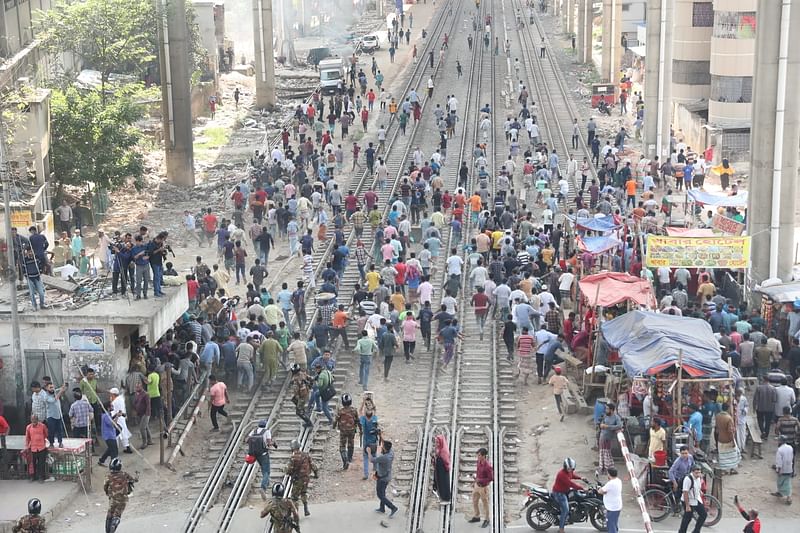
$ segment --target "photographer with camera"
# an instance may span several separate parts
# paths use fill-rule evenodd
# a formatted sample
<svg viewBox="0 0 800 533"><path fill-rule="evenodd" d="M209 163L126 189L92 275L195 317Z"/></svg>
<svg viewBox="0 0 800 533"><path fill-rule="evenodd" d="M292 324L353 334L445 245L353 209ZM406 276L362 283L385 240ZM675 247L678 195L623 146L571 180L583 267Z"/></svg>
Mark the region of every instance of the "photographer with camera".
<svg viewBox="0 0 800 533"><path fill-rule="evenodd" d="M163 274L163 262L168 252L175 256L170 245L165 242L169 234L165 231L161 231L147 246L149 260L153 275L153 292L155 297L161 297L165 295L162 290Z"/></svg>
<svg viewBox="0 0 800 533"><path fill-rule="evenodd" d="M122 296L126 295L127 287L130 283L131 292L134 288L133 277L129 275L132 262L132 250L133 246L131 240L116 240L108 246L112 254L112 294L121 293Z"/></svg>

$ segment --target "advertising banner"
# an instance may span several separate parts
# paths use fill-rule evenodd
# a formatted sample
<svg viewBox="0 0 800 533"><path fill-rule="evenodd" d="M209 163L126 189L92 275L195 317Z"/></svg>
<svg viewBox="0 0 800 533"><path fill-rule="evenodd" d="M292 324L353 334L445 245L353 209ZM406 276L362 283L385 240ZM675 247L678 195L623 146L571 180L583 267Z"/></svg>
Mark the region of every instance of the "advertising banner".
<svg viewBox="0 0 800 533"><path fill-rule="evenodd" d="M698 238L676 237L649 235L647 242L646 267L659 267L664 266L674 268L680 267L691 268L707 267L712 268L748 268L750 264L750 237L718 237Z"/></svg>
<svg viewBox="0 0 800 533"><path fill-rule="evenodd" d="M105 331L101 328L96 329L68 329L68 335L69 351L74 352L105 352Z"/></svg>
<svg viewBox="0 0 800 533"><path fill-rule="evenodd" d="M712 219L712 227L717 230L727 234L739 236L745 230L745 225L730 218L717 214L715 214Z"/></svg>

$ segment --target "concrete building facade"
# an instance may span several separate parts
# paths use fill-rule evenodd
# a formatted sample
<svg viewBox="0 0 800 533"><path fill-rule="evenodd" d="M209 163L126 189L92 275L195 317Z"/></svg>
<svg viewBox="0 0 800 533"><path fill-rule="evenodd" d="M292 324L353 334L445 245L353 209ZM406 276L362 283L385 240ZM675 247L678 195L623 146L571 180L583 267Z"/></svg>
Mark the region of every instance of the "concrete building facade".
<svg viewBox="0 0 800 533"><path fill-rule="evenodd" d="M714 0L714 23L710 49L710 68L711 80L708 113L708 123L711 131L712 143L715 147L715 161L727 158L734 162L747 162L749 158L750 130L752 107L754 58L756 35L756 0Z"/></svg>
<svg viewBox="0 0 800 533"><path fill-rule="evenodd" d="M713 1L675 0L675 12L673 34L672 73L672 101L674 105L708 99L710 88L710 43L714 18Z"/></svg>
<svg viewBox="0 0 800 533"><path fill-rule="evenodd" d="M131 352L131 341L141 336L147 337L151 345L167 331L188 307L188 296L185 287L165 289L167 296L158 300L120 300L102 299L79 309L67 311L56 309L33 311L24 308L19 316L22 349L25 369L16 368L10 344L0 345L0 360L5 371L0 372L0 397L7 417L15 420L15 372L21 372L27 382L49 375L57 383L68 382L72 388L83 364L95 369L102 388L106 390L121 383L127 373ZM0 337L11 339L11 323L8 303L0 308Z"/></svg>

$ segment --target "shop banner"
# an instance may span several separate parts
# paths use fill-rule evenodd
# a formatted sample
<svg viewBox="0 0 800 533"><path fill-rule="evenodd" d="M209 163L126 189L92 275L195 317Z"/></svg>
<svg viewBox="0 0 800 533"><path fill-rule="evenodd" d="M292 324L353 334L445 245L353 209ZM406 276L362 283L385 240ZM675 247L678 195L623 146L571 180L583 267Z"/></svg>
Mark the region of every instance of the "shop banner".
<svg viewBox="0 0 800 533"><path fill-rule="evenodd" d="M715 214L712 219L712 227L717 230L728 234L737 236L741 235L745 228L745 225L730 218L717 214Z"/></svg>
<svg viewBox="0 0 800 533"><path fill-rule="evenodd" d="M725 237L703 238L672 237L649 235L647 242L646 267L659 267L664 266L674 268L680 267L691 268L705 267L714 268L748 268L750 264L750 237Z"/></svg>

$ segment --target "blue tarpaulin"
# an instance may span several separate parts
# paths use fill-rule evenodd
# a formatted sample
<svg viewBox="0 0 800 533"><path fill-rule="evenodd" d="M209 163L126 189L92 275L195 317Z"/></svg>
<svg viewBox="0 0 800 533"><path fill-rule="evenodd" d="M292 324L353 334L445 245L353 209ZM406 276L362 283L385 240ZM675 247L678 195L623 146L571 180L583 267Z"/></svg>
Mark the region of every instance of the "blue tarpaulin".
<svg viewBox="0 0 800 533"><path fill-rule="evenodd" d="M597 237L578 237L578 245L579 249L595 254L599 254L618 247L623 243L614 237L610 236L599 236Z"/></svg>
<svg viewBox="0 0 800 533"><path fill-rule="evenodd" d="M731 196L726 194L711 193L695 189L689 189L688 196L696 203L711 206L736 207L747 207L748 199L748 191L740 191L735 195Z"/></svg>
<svg viewBox="0 0 800 533"><path fill-rule="evenodd" d="M613 216L609 215L604 217L590 218L577 218L575 221L577 228L602 232L612 231L622 227L621 225L616 223Z"/></svg>
<svg viewBox="0 0 800 533"><path fill-rule="evenodd" d="M618 350L626 372L629 376L654 375L665 369L673 367L677 362L682 349L682 366L685 371L695 377L710 377L721 378L728 377L728 366L722 359L719 345L708 322L700 319L636 310L628 312L601 325L601 332L609 345Z"/></svg>

